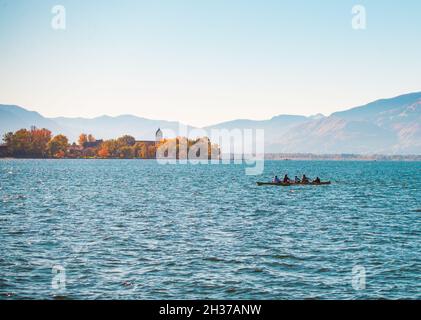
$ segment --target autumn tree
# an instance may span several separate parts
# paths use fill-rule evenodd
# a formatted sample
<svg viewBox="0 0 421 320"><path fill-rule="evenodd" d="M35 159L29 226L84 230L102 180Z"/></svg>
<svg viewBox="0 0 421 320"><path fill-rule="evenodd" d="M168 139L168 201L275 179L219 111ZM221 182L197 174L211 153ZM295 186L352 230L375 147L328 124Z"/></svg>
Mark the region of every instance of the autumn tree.
<svg viewBox="0 0 421 320"><path fill-rule="evenodd" d="M147 157L147 148L145 143L143 142L138 142L134 145L133 150L134 148L134 157L144 159Z"/></svg>
<svg viewBox="0 0 421 320"><path fill-rule="evenodd" d="M107 140L102 143L100 149L98 150L101 150L106 149L108 153L107 157L118 157L119 155L118 144L116 140L112 139L111 140ZM99 153L98 156L100 156ZM105 154L104 152L103 154ZM101 157L103 157L102 155Z"/></svg>
<svg viewBox="0 0 421 320"><path fill-rule="evenodd" d="M134 137L126 135L116 139L107 140L103 142L97 152L97 156L103 158L109 158L107 157L116 158L132 158L137 156L139 148Z"/></svg>
<svg viewBox="0 0 421 320"><path fill-rule="evenodd" d="M149 159L151 159L155 158L156 154L156 147L154 146L149 146L148 149L147 155Z"/></svg>
<svg viewBox="0 0 421 320"><path fill-rule="evenodd" d="M32 157L43 157L47 156L47 145L48 143L51 139L51 131L50 131L46 129L41 129L33 128L30 132L30 140L31 138L30 149L29 151Z"/></svg>
<svg viewBox="0 0 421 320"><path fill-rule="evenodd" d="M10 132L4 135L3 139L8 147L12 155L16 157L31 157L38 158L46 156L46 145L51 138L51 132L46 129L38 129L34 128L30 131L23 129L19 130L14 133Z"/></svg>
<svg viewBox="0 0 421 320"><path fill-rule="evenodd" d="M130 146L128 147L134 146L136 142L135 138L129 135L125 135L117 139L117 143L121 146Z"/></svg>
<svg viewBox="0 0 421 320"><path fill-rule="evenodd" d="M59 156L65 157L63 156L67 153L68 145L69 145L68 140L65 136L60 134L56 136L48 142L47 147L49 154L54 157L61 157Z"/></svg>
<svg viewBox="0 0 421 320"><path fill-rule="evenodd" d="M108 149L106 148L108 147L102 146L101 147L98 152L98 156L102 158L106 158L110 157L110 153Z"/></svg>
<svg viewBox="0 0 421 320"><path fill-rule="evenodd" d="M88 143L88 138L86 134L82 133L82 135L81 133L78 140L78 144L83 147L84 146L87 141Z"/></svg>
<svg viewBox="0 0 421 320"><path fill-rule="evenodd" d="M34 127L30 130L24 129L7 133L2 137L8 148L8 152L15 157L33 157L37 158L51 156L56 158L75 157L124 158L140 158L147 159L161 157L177 158L182 159L187 158L190 150L195 153L195 157L214 159L220 155L220 151L218 145L212 144L209 138L205 137L191 140L184 137L179 137L172 139L164 139L156 143L136 142L135 138L129 135L123 136L117 139L113 139L104 141L98 146L90 148L84 148L80 151L74 143L72 148L69 152L69 143L67 138L63 135L58 135L51 139L51 132L46 129L38 129ZM92 135L80 134L78 143L83 146L88 142L92 142L97 141ZM157 155L157 147L160 151Z"/></svg>
<svg viewBox="0 0 421 320"><path fill-rule="evenodd" d="M55 158L62 159L66 156L66 154L63 150L59 150L55 155Z"/></svg>
<svg viewBox="0 0 421 320"><path fill-rule="evenodd" d="M4 139L13 157L29 157L31 148L31 132L26 129L21 129L13 133L9 133L5 135Z"/></svg>
<svg viewBox="0 0 421 320"><path fill-rule="evenodd" d="M133 158L134 154L134 149L132 147L126 146L124 146L119 149L119 157L123 159L126 159Z"/></svg>
<svg viewBox="0 0 421 320"><path fill-rule="evenodd" d="M87 142L95 142L96 140L96 138L91 134L90 133L87 137Z"/></svg>

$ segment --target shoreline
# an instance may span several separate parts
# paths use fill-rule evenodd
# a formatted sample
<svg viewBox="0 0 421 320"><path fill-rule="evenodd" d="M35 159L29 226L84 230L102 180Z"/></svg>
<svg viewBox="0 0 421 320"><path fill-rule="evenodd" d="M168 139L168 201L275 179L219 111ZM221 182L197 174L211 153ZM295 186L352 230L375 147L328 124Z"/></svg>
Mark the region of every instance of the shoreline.
<svg viewBox="0 0 421 320"><path fill-rule="evenodd" d="M344 162L350 161L355 162L421 162L421 155L413 155L407 156L401 155L387 156L383 155L371 156L364 156L342 157L334 155L330 156L324 155L314 155L307 157L302 156L290 157L264 157L263 161L315 161L313 162L321 161ZM3 160L74 160L136 160L143 161L160 160L155 158L144 159L140 158L65 158L35 158L27 157L29 158L17 157L0 157L0 161ZM180 160L185 161L190 159L181 159L169 158L165 160L176 161ZM218 162L226 161L226 159L210 159L207 161L220 161ZM250 160L259 161L263 159L256 159L250 158ZM247 161L247 157L241 160L243 162ZM234 161L234 159L230 159L230 163Z"/></svg>
<svg viewBox="0 0 421 320"><path fill-rule="evenodd" d="M304 160L315 161L413 161L421 161L421 155L413 154L402 155L398 154L393 155L381 154L312 154L298 153L294 154L288 153L277 154L273 153L266 153L265 156L265 160L290 161L300 161Z"/></svg>

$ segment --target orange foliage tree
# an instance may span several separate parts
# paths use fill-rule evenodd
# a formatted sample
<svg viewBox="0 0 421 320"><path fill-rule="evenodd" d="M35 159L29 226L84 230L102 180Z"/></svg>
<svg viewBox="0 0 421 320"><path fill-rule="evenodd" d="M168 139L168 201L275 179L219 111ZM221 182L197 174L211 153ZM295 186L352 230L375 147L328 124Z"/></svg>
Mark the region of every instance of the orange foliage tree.
<svg viewBox="0 0 421 320"><path fill-rule="evenodd" d="M81 146L84 146L87 141L88 143L88 139L86 134L82 133L82 135L81 133L78 140L78 144Z"/></svg>
<svg viewBox="0 0 421 320"><path fill-rule="evenodd" d="M106 158L110 157L110 153L107 147L106 146L102 146L99 150L98 152L98 156L102 158Z"/></svg>
<svg viewBox="0 0 421 320"><path fill-rule="evenodd" d="M30 130L24 129L17 130L14 134L13 132L8 133L4 136L4 140L10 151L12 156L19 157L28 157L41 158L47 156L47 149L46 147L51 138L51 132L46 129L38 129L34 127Z"/></svg>
<svg viewBox="0 0 421 320"><path fill-rule="evenodd" d="M48 150L50 155L54 157L63 157L67 154L67 150L69 145L67 137L63 135L59 134L49 141L47 145Z"/></svg>

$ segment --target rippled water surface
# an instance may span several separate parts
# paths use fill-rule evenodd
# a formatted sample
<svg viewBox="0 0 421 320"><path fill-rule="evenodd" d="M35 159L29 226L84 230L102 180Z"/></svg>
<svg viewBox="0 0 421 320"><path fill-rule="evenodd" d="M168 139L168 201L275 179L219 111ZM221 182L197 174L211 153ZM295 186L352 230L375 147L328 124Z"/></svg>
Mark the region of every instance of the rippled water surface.
<svg viewBox="0 0 421 320"><path fill-rule="evenodd" d="M327 162L274 161L265 163L265 172L261 177L245 176L243 165L160 165L153 161L119 160L0 160L0 299L39 298L96 299L296 299L421 298L421 163L375 162ZM333 182L331 186L281 187L257 187L255 182L269 180L273 174L282 175L285 171L292 175L306 173L312 177L318 175ZM355 290L352 284L354 266L365 269L365 290ZM56 266L65 270L65 289L57 281ZM361 288L364 282L354 281Z"/></svg>

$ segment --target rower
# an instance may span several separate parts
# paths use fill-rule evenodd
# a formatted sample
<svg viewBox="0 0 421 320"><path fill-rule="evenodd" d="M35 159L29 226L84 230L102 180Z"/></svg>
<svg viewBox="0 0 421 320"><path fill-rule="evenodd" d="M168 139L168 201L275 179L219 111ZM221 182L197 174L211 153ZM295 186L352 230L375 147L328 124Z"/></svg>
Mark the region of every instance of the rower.
<svg viewBox="0 0 421 320"><path fill-rule="evenodd" d="M315 183L320 184L321 182L320 178L319 177L315 177L317 178L312 182Z"/></svg>
<svg viewBox="0 0 421 320"><path fill-rule="evenodd" d="M283 183L290 183L291 180L289 178L287 174L284 176Z"/></svg>
<svg viewBox="0 0 421 320"><path fill-rule="evenodd" d="M280 183L280 181L278 177L279 176L275 176L273 180L273 183Z"/></svg>
<svg viewBox="0 0 421 320"><path fill-rule="evenodd" d="M302 181L297 177L299 176L295 176L294 181L294 182L298 184L299 183Z"/></svg>
<svg viewBox="0 0 421 320"><path fill-rule="evenodd" d="M303 174L302 181L302 183L309 183L309 179L307 178L305 174Z"/></svg>

